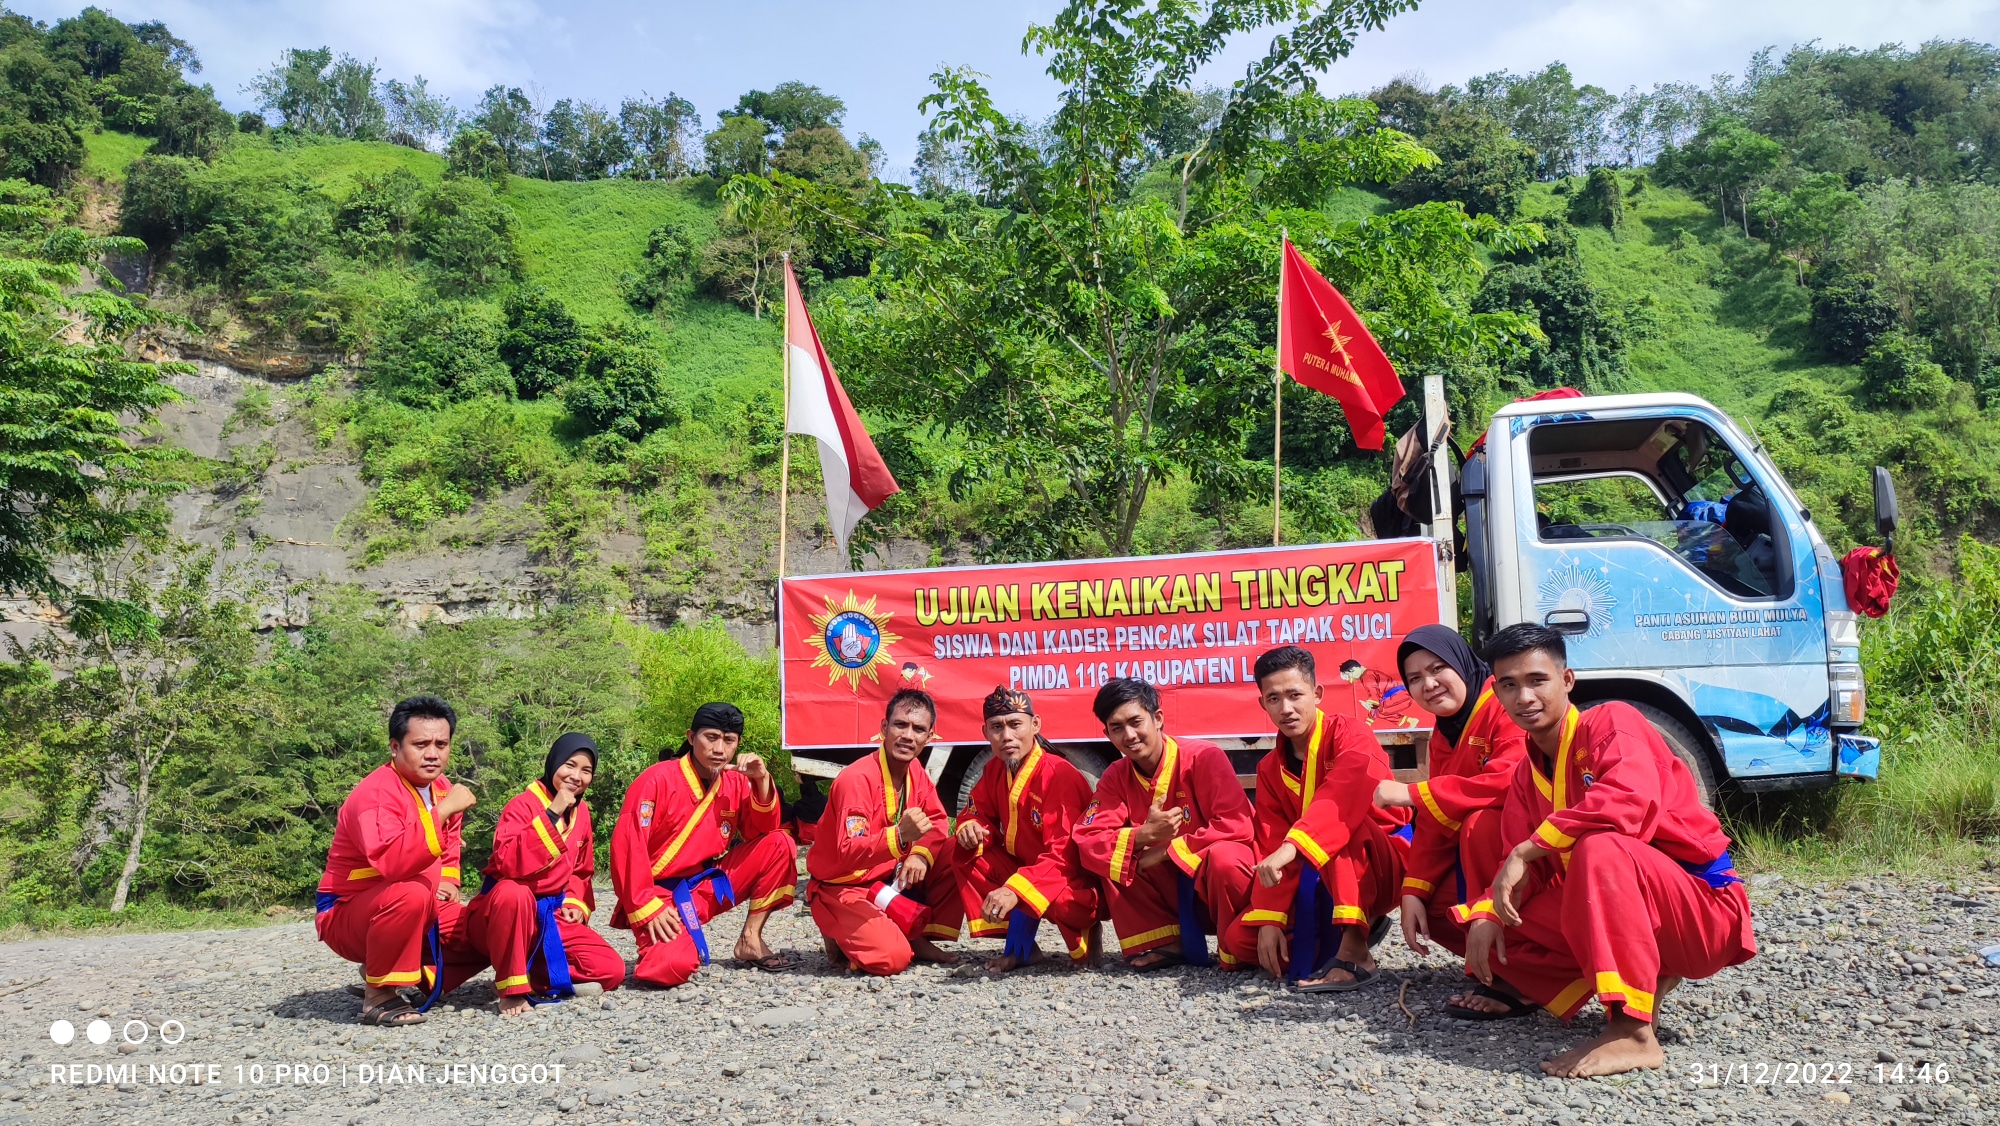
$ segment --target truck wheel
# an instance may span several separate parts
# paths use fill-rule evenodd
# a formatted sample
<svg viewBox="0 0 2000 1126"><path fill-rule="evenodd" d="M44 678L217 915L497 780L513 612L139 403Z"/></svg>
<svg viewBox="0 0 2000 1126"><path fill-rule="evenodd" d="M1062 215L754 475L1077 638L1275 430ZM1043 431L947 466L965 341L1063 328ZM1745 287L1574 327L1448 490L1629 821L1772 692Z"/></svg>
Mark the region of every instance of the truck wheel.
<svg viewBox="0 0 2000 1126"><path fill-rule="evenodd" d="M1714 771L1703 742L1695 736L1677 719L1665 711L1646 703L1626 700L1620 701L1636 709L1659 733L1675 756L1688 768L1694 779L1700 801L1704 808L1714 810L1716 785ZM1607 701L1596 701L1582 706L1585 711Z"/></svg>
<svg viewBox="0 0 2000 1126"><path fill-rule="evenodd" d="M942 779L941 796L952 801L952 813L956 813L971 806L972 791L995 756L990 748L982 748L961 766L949 767ZM1082 773L1094 789L1103 772L1117 758L1100 745L1067 743L1050 745Z"/></svg>

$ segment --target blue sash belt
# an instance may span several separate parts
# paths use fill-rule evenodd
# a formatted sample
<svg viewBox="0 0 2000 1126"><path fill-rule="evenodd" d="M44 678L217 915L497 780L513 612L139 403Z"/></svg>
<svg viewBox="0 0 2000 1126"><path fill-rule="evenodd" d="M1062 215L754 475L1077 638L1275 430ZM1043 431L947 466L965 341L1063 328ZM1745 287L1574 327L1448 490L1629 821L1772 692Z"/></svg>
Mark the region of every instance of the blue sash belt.
<svg viewBox="0 0 2000 1126"><path fill-rule="evenodd" d="M1735 871L1731 854L1727 851L1705 864L1694 864L1682 861L1676 861L1684 870L1702 880L1712 888L1717 889L1743 882Z"/></svg>
<svg viewBox="0 0 2000 1126"><path fill-rule="evenodd" d="M1204 930L1199 913L1195 886L1192 877L1176 869L1177 885L1177 905L1180 931L1179 940L1183 963L1193 966L1207 966L1212 964Z"/></svg>
<svg viewBox="0 0 2000 1126"><path fill-rule="evenodd" d="M1022 965L1026 965L1034 953L1036 946L1036 937L1041 919L1025 909L1017 906L1010 914L1007 932L1003 949L1003 956L1014 958Z"/></svg>
<svg viewBox="0 0 2000 1126"><path fill-rule="evenodd" d="M1326 892L1318 870L1307 863L1302 865L1294 904L1290 975L1295 981L1310 978L1321 962L1318 951L1322 930L1332 937L1334 932L1332 896Z"/></svg>
<svg viewBox="0 0 2000 1126"><path fill-rule="evenodd" d="M316 895L316 914L323 914L337 904L341 897L336 893L320 891Z"/></svg>
<svg viewBox="0 0 2000 1126"><path fill-rule="evenodd" d="M685 929L693 943L703 965L709 964L711 960L709 948L699 914L693 900L693 890L704 882L711 882L713 895L721 903L733 907L736 897L733 887L726 873L716 868L710 868L693 875L676 879L657 881L658 885L668 890Z"/></svg>
<svg viewBox="0 0 2000 1126"><path fill-rule="evenodd" d="M561 999L575 996L567 956L556 915L561 908L566 897L564 892L536 897L537 917L537 933L532 941L528 967L531 973L536 958L542 960L550 990L555 996L554 1001L538 1001L530 997L531 1004L555 1003ZM482 885L475 898L486 895L500 881L490 874L482 874Z"/></svg>

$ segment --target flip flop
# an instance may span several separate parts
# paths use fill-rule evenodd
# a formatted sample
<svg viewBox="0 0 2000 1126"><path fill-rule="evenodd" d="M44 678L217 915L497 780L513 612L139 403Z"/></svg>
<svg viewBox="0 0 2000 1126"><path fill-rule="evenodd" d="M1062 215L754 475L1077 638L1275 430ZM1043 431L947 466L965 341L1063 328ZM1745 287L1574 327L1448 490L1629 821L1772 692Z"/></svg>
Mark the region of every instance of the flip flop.
<svg viewBox="0 0 2000 1126"><path fill-rule="evenodd" d="M1373 982L1379 975L1378 971L1368 970L1355 963L1336 957L1323 964L1315 971L1313 984L1301 984L1295 987L1298 992L1311 994L1328 993L1342 993L1357 990ZM1353 980L1341 982L1318 981L1333 969L1340 969L1353 975Z"/></svg>
<svg viewBox="0 0 2000 1126"><path fill-rule="evenodd" d="M1390 932L1392 921L1388 915L1377 916L1371 923L1368 938L1368 944L1371 948L1380 944Z"/></svg>
<svg viewBox="0 0 2000 1126"><path fill-rule="evenodd" d="M1444 1006L1446 1014L1454 1019L1480 1022L1516 1019L1531 1015L1537 1010L1538 1006L1511 996L1499 990L1483 985L1476 985L1472 992L1476 996L1501 1002L1509 1007L1501 1012L1484 1011L1449 1003Z"/></svg>
<svg viewBox="0 0 2000 1126"><path fill-rule="evenodd" d="M400 998L371 1008L364 1007L359 1018L361 1024L384 1027L403 1027L423 1023L428 1019L427 1014L419 1012L410 1004Z"/></svg>
<svg viewBox="0 0 2000 1126"><path fill-rule="evenodd" d="M797 967L798 962L786 953L774 952L762 958L756 959L731 959L731 965L736 968L776 973L789 971Z"/></svg>

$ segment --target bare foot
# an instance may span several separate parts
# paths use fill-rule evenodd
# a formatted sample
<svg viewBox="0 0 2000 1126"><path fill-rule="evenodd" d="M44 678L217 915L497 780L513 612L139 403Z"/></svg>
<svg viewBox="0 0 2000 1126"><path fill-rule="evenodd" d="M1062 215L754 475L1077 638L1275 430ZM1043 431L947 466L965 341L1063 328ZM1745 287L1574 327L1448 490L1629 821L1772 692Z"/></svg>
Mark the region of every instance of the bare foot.
<svg viewBox="0 0 2000 1126"><path fill-rule="evenodd" d="M1367 943L1367 928L1358 926L1344 926L1337 957L1372 973L1377 969L1377 964ZM1356 975L1338 967L1332 967L1321 977L1299 981L1300 987L1329 983L1345 983L1357 980Z"/></svg>
<svg viewBox="0 0 2000 1126"><path fill-rule="evenodd" d="M940 948L930 940L921 938L911 940L912 953L921 960L946 965L956 965L960 960L958 955Z"/></svg>
<svg viewBox="0 0 2000 1126"><path fill-rule="evenodd" d="M855 968L838 944L831 939L823 936L823 940L825 955L830 965L836 967L841 967L852 972Z"/></svg>
<svg viewBox="0 0 2000 1126"><path fill-rule="evenodd" d="M739 938L734 948L734 957L740 962L759 962L771 956L772 951L759 935L754 942L747 935ZM829 940L828 945L830 951L836 949ZM829 953L830 961L835 957Z"/></svg>
<svg viewBox="0 0 2000 1126"><path fill-rule="evenodd" d="M985 972L996 975L1005 973L1025 965L1038 963L1044 960L1042 953L1037 947L1026 960L1006 955L987 961L984 966Z"/></svg>
<svg viewBox="0 0 2000 1126"><path fill-rule="evenodd" d="M1504 1001L1475 992L1468 992L1452 996L1446 1003L1464 1010L1485 1013L1500 1014L1508 1012L1513 1007Z"/></svg>
<svg viewBox="0 0 2000 1126"><path fill-rule="evenodd" d="M498 1011L501 1016L516 1016L521 1015L531 1010L532 1005L527 995L513 995L498 998Z"/></svg>
<svg viewBox="0 0 2000 1126"><path fill-rule="evenodd" d="M1101 922L1094 922L1088 933L1086 954L1081 963L1088 968L1095 969L1101 968L1104 962L1103 949L1103 926Z"/></svg>
<svg viewBox="0 0 2000 1126"><path fill-rule="evenodd" d="M1160 967L1173 960L1172 955L1160 950L1153 950L1138 955L1128 960L1128 966L1135 970L1149 970Z"/></svg>
<svg viewBox="0 0 2000 1126"><path fill-rule="evenodd" d="M1656 1037L1651 1023L1627 1016L1622 1011L1608 1019L1605 1032L1591 1041L1542 1065L1545 1073L1565 1078L1586 1078L1618 1074L1635 1070L1661 1068L1664 1063L1664 1052Z"/></svg>

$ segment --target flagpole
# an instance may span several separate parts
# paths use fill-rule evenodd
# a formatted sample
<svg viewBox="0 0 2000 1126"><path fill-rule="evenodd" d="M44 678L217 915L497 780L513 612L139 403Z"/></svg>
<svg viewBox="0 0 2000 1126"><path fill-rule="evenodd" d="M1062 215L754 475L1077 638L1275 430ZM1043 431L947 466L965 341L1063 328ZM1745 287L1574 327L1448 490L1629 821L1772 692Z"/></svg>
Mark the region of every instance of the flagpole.
<svg viewBox="0 0 2000 1126"><path fill-rule="evenodd" d="M1281 504L1282 482L1281 467L1282 445L1282 412L1284 308L1283 304L1285 265L1284 249L1288 244L1288 230L1281 227L1280 270L1278 293L1277 346L1274 352L1274 486L1273 547L1279 546L1281 537Z"/></svg>
<svg viewBox="0 0 2000 1126"><path fill-rule="evenodd" d="M782 380L783 414L781 418L781 479L777 568L777 577L781 580L785 573L788 524L789 466L790 460L789 429L789 403L790 399L789 292L791 281L789 266L789 251L783 257L785 272L784 284L786 288L784 312L781 316Z"/></svg>

